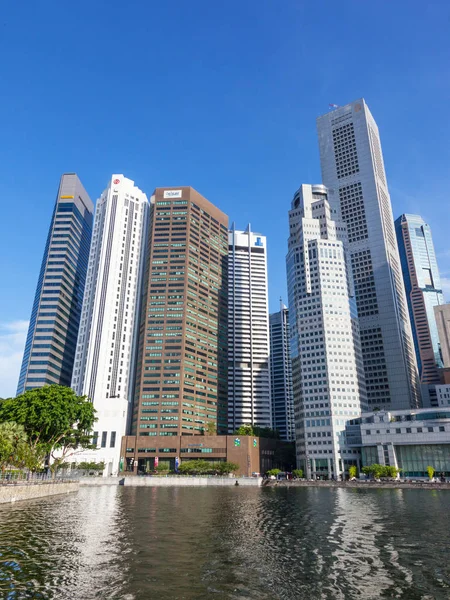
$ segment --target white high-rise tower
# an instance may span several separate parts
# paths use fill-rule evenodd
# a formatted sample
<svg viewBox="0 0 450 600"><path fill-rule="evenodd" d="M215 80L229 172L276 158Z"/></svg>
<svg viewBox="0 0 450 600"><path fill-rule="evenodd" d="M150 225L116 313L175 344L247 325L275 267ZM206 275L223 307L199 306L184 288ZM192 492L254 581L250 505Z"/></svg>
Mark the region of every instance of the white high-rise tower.
<svg viewBox="0 0 450 600"><path fill-rule="evenodd" d="M87 395L95 405L98 420L95 425L94 439L99 449L76 456L77 460L105 462L105 474L118 472L121 437L126 433L129 410L132 401L136 338L138 325L140 293L148 216L148 200L145 194L123 175L113 175L107 188L97 202L94 225L72 383L72 388L79 394Z"/></svg>
<svg viewBox="0 0 450 600"><path fill-rule="evenodd" d="M258 233L251 232L249 225L246 231L238 231L233 228L229 233L228 278L228 425L229 433L233 433L240 425L249 424L260 427L272 427L269 358L269 327L266 238Z"/></svg>
<svg viewBox="0 0 450 600"><path fill-rule="evenodd" d="M327 189L321 185L302 185L294 196L289 214L290 234L288 245L287 270L295 419L297 463L308 475L338 477L351 465L359 462L354 450L346 447L344 430L346 421L354 419L367 409L363 367L354 289L347 250L347 234L345 224L340 220L338 209L331 209Z"/></svg>
<svg viewBox="0 0 450 600"><path fill-rule="evenodd" d="M332 201L340 206L341 216L347 227L360 329L369 407L388 410L415 407L421 403L417 368L391 206L377 125L363 98L319 117L317 122L323 183L329 190L334 192Z"/></svg>

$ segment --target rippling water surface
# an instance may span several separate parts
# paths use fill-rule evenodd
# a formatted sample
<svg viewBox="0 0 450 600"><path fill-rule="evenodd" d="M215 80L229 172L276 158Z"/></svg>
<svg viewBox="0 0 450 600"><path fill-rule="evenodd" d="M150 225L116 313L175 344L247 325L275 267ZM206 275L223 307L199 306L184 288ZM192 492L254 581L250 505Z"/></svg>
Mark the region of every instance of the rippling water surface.
<svg viewBox="0 0 450 600"><path fill-rule="evenodd" d="M210 599L285 599L302 600L399 598L407 600L429 600L450 599L450 492L421 490L351 490L323 488L134 488L106 487L83 488L76 494L0 506L0 597L9 600L34 598L39 599L195 600Z"/></svg>

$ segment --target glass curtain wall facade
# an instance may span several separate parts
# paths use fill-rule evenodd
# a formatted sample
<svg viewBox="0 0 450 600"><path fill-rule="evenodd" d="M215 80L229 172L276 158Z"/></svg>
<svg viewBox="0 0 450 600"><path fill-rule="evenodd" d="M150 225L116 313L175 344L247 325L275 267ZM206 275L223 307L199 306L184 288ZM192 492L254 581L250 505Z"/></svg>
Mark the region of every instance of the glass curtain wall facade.
<svg viewBox="0 0 450 600"><path fill-rule="evenodd" d="M272 427L279 432L281 439L292 442L295 438L295 430L293 396L292 367L290 352L290 341L288 308L281 302L280 311L269 316L270 339L270 372L272 415Z"/></svg>
<svg viewBox="0 0 450 600"><path fill-rule="evenodd" d="M140 437L164 438L215 432L226 432L227 421L226 354L228 247L228 217L191 187L157 188L151 199L151 211L148 241L149 247L144 276L144 294L141 313L139 343L131 434Z"/></svg>
<svg viewBox="0 0 450 600"><path fill-rule="evenodd" d="M420 379L422 384L435 384L440 382L438 369L443 367L439 346L439 335L434 311L434 307L444 304L444 297L442 291L436 257L430 228L419 215L402 214L395 222L398 243L402 269L412 328Z"/></svg>
<svg viewBox="0 0 450 600"><path fill-rule="evenodd" d="M269 324L267 270L267 245L265 236L250 231L250 224L246 231L238 231L233 227L229 234L229 238L228 361L228 430L230 434L242 425L249 424L260 427L272 427L271 400L269 360Z"/></svg>
<svg viewBox="0 0 450 600"><path fill-rule="evenodd" d="M47 385L56 384L70 386L86 276L91 238L94 206L76 174L68 173L61 177L42 262L32 310L17 390L18 395L30 389Z"/></svg>
<svg viewBox="0 0 450 600"><path fill-rule="evenodd" d="M347 227L360 329L368 401L371 408L388 409L403 409L420 406L420 385L400 262L378 128L364 100L360 99L345 106L340 107L318 118L317 122L323 184L335 192L333 203L339 204L342 218Z"/></svg>

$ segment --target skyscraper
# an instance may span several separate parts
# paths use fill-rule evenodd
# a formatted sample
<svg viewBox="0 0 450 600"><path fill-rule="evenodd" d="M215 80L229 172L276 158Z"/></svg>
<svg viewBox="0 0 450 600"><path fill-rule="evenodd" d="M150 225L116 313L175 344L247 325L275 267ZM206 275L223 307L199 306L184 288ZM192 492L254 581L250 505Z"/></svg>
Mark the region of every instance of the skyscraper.
<svg viewBox="0 0 450 600"><path fill-rule="evenodd" d="M434 308L435 319L438 332L440 355L441 362L444 369L450 369L450 304L444 303L442 305L436 306Z"/></svg>
<svg viewBox="0 0 450 600"><path fill-rule="evenodd" d="M17 391L19 395L26 390L50 384L70 385L71 379L86 276L93 221L93 204L76 174L68 173L61 177L42 262L35 295Z"/></svg>
<svg viewBox="0 0 450 600"><path fill-rule="evenodd" d="M443 367L439 349L439 336L433 307L444 304L444 299L430 228L419 215L402 214L395 222L400 257L413 335L420 378L422 384L435 384L440 382L438 369Z"/></svg>
<svg viewBox="0 0 450 600"><path fill-rule="evenodd" d="M368 401L371 408L394 409L405 409L418 406L420 402L420 393L417 367L394 227L391 205L385 173L378 128L364 100L360 99L320 117L317 120L323 184L329 189L334 191L333 202L339 204L341 216L347 227L360 328Z"/></svg>
<svg viewBox="0 0 450 600"><path fill-rule="evenodd" d="M148 201L146 195L130 180L121 175L113 175L107 187L97 202L92 240L72 384L73 389L79 394L85 394L91 399L97 412L98 421L95 425L94 440L101 450L91 452L87 451L76 459L104 461L106 473L116 473L119 467L120 439L126 432L129 407L132 400L136 337L148 215Z"/></svg>
<svg viewBox="0 0 450 600"><path fill-rule="evenodd" d="M148 259L145 266L143 301L140 322L139 346L131 434L140 438L142 448L147 443L159 449L158 439L163 441L167 457L174 464L175 459L171 437L209 432L226 430L227 404L226 386L227 262L228 217L191 187L157 188L151 199L151 210Z"/></svg>
<svg viewBox="0 0 450 600"><path fill-rule="evenodd" d="M270 341L270 372L272 417L272 427L280 433L281 439L292 442L295 438L295 429L293 395L292 378L292 366L290 352L290 339L288 315L288 309L280 300L280 311L269 316Z"/></svg>
<svg viewBox="0 0 450 600"><path fill-rule="evenodd" d="M252 232L249 225L246 231L237 231L234 226L229 233L228 325L228 432L233 433L240 425L249 424L261 427L272 427L270 392L269 347L267 263L267 250L266 238L260 234Z"/></svg>
<svg viewBox="0 0 450 600"><path fill-rule="evenodd" d="M338 205L334 208L328 198L328 190L322 185L302 185L294 196L289 214L290 235L288 244L287 271L296 432L297 463L309 475L324 475L338 477L351 465L358 461L354 451L346 447L344 433L346 421L354 419L367 409L367 403L355 295L347 246L346 226L340 219Z"/></svg>

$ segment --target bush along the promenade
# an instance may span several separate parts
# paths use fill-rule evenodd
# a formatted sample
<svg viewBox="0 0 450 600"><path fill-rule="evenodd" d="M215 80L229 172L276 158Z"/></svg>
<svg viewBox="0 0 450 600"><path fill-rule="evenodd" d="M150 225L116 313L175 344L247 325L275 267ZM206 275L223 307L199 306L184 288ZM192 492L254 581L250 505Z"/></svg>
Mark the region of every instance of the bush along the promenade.
<svg viewBox="0 0 450 600"><path fill-rule="evenodd" d="M303 478L304 474L302 469L295 469L292 471L292 475L296 478L300 479Z"/></svg>
<svg viewBox="0 0 450 600"><path fill-rule="evenodd" d="M385 478L396 478L400 470L394 466L383 465L375 463L371 465L366 466L361 469L362 473L368 476L372 476L376 479Z"/></svg>
<svg viewBox="0 0 450 600"><path fill-rule="evenodd" d="M77 396L71 388L57 385L50 385L28 391L14 398L0 400L0 424L4 425L3 440L7 439L8 435L7 431L8 427L22 426L20 435L22 440L7 460L13 465L20 458L22 466L32 471L39 469L47 458L50 462L50 467L53 477L62 463L74 455L87 449L96 449L91 440L93 426L96 419L93 405L86 396ZM25 434L26 440L22 439Z"/></svg>
<svg viewBox="0 0 450 600"><path fill-rule="evenodd" d="M197 459L199 460L189 460L180 464L178 468L178 473L184 475L227 475L231 473L235 473L239 468L238 464L230 462L221 462L213 463Z"/></svg>
<svg viewBox="0 0 450 600"><path fill-rule="evenodd" d="M95 463L97 462L81 462L73 465L73 468L85 471L96 471L100 472L104 470L105 466L104 462ZM61 467L59 468L65 468L69 466L68 462L63 464L59 466Z"/></svg>
<svg viewBox="0 0 450 600"><path fill-rule="evenodd" d="M357 472L357 468L355 465L351 465L349 468L349 478L351 479L356 478Z"/></svg>
<svg viewBox="0 0 450 600"><path fill-rule="evenodd" d="M267 474L269 477L274 476L276 477L280 472L281 474L281 470L277 468L273 468L275 469L268 470L267 473Z"/></svg>
<svg viewBox="0 0 450 600"><path fill-rule="evenodd" d="M430 481L432 480L434 476L435 470L432 466L427 466L427 473L429 477Z"/></svg>

